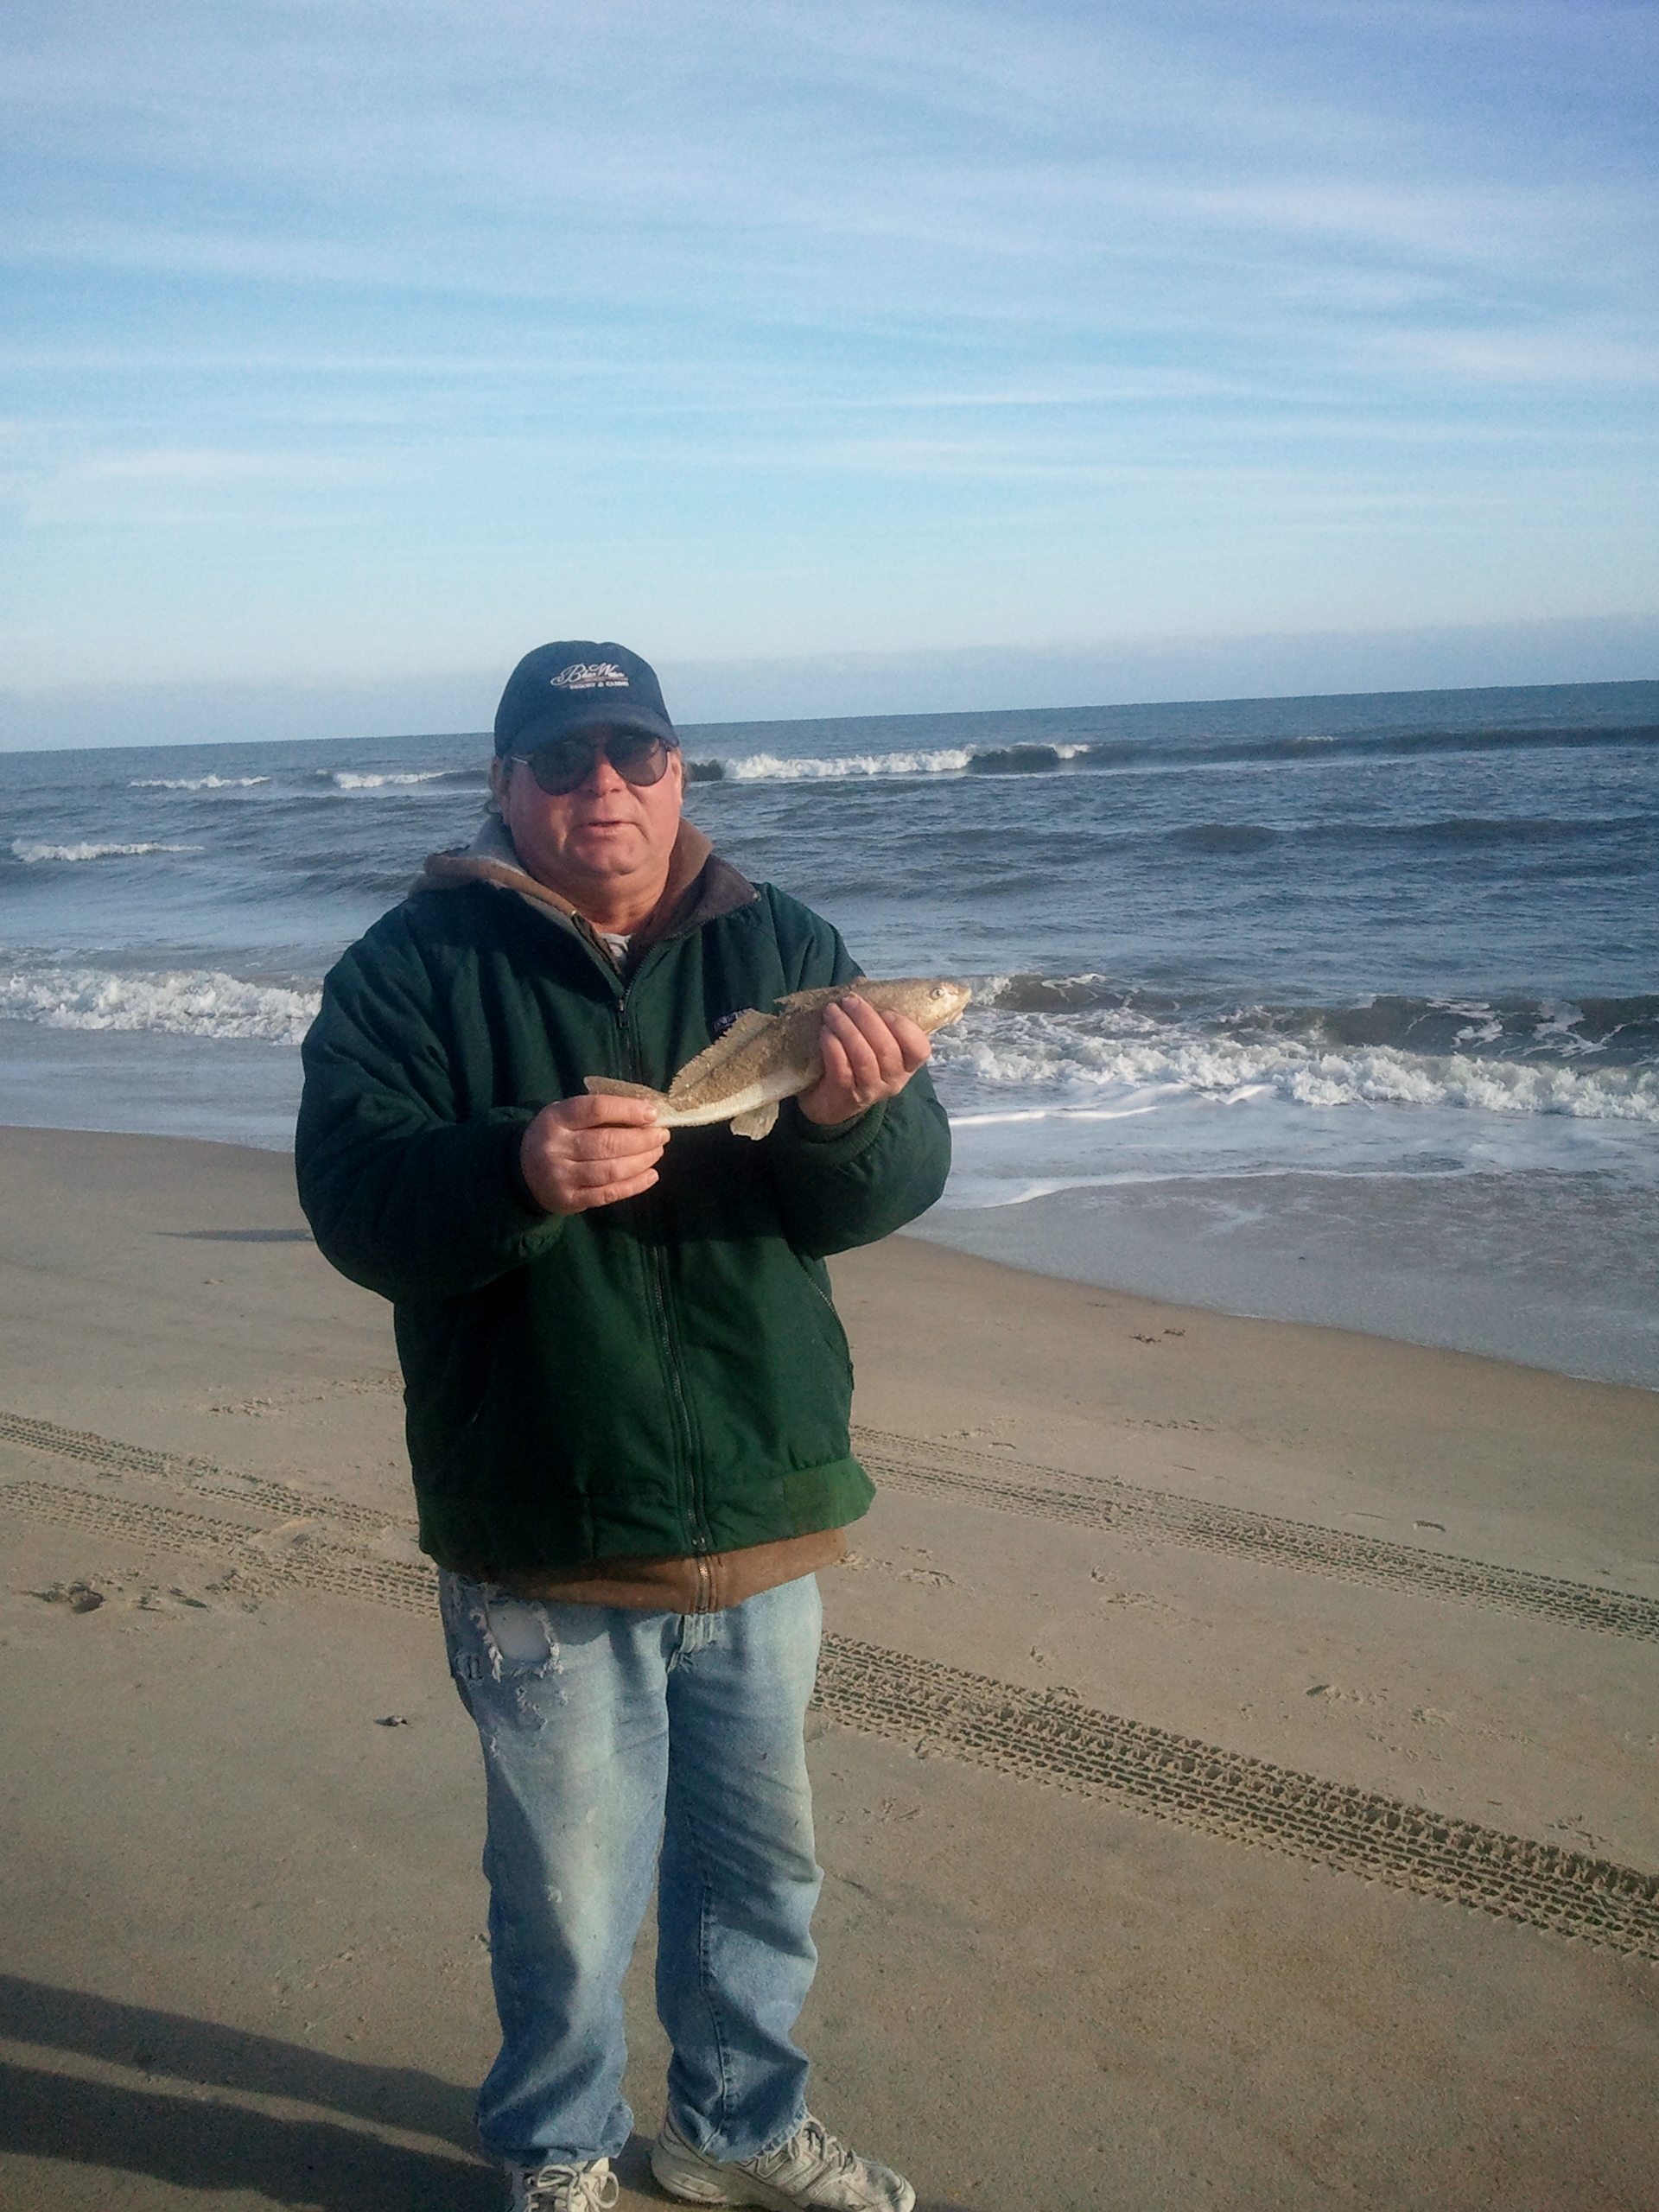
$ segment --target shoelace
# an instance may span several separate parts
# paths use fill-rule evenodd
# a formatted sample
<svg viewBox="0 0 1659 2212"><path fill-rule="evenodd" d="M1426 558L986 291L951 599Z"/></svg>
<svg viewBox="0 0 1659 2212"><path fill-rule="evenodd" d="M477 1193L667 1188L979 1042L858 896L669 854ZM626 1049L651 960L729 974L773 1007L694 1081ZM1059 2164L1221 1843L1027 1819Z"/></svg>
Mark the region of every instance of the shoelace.
<svg viewBox="0 0 1659 2212"><path fill-rule="evenodd" d="M589 2167L550 2164L525 2177L525 2203L528 2212L610 2212L619 2201L620 2183L613 2171L599 2176Z"/></svg>
<svg viewBox="0 0 1659 2212"><path fill-rule="evenodd" d="M857 2156L849 2147L828 2132L819 2120L809 2115L797 2136L785 2147L787 2152L802 2152L814 2158L827 2171L843 2176L857 2164Z"/></svg>

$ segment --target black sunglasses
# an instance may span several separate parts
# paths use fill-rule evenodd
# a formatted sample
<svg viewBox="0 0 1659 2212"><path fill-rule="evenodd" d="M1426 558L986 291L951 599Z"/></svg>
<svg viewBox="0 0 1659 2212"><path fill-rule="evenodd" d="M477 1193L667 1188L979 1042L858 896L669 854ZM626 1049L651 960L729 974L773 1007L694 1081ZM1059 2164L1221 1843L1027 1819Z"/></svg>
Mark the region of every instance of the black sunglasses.
<svg viewBox="0 0 1659 2212"><path fill-rule="evenodd" d="M548 795L565 795L577 788L591 773L601 752L617 773L632 786L643 787L656 784L664 775L671 747L662 737L636 731L620 731L603 738L571 736L556 739L527 754L507 754L509 761L528 766L538 786Z"/></svg>

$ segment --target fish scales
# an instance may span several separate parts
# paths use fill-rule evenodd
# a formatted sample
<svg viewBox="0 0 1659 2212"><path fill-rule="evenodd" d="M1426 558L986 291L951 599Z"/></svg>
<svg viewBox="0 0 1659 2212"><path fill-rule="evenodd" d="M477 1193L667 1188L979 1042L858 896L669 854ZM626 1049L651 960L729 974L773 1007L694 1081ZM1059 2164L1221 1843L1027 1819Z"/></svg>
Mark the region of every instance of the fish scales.
<svg viewBox="0 0 1659 2212"><path fill-rule="evenodd" d="M745 1017L677 1073L665 1095L675 1109L694 1109L731 1095L780 1071L794 1069L810 1072L812 1081L822 1066L818 1041L823 1016L819 1009L772 1016L759 1014L752 1027Z"/></svg>

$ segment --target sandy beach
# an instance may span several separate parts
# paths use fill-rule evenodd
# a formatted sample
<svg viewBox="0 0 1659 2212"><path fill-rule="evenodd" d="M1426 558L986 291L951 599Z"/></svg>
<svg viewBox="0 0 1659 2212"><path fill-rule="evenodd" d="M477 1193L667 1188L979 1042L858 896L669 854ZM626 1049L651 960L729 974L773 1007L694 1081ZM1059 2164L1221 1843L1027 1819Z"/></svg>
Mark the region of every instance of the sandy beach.
<svg viewBox="0 0 1659 2212"><path fill-rule="evenodd" d="M829 1636L812 1735L825 1883L820 1977L803 2031L828 2122L912 2173L923 2207L1572 2208L1659 2207L1653 2113L1659 2075L1659 1395L1306 1325L1245 1320L1039 1276L900 1237L834 1268L858 1369L858 1443L881 1493L824 1590ZM308 1240L283 1154L171 1139L1 1129L0 1661L7 1674L0 2206L492 2208L499 2183L472 2145L470 2095L492 2053L476 1741L446 1678L427 1568L414 1545L388 1308L333 1274ZM664 2052L650 2005L647 1936L630 1981L638 2124L656 2128ZM625 2204L659 2203L637 2139L625 2164Z"/></svg>

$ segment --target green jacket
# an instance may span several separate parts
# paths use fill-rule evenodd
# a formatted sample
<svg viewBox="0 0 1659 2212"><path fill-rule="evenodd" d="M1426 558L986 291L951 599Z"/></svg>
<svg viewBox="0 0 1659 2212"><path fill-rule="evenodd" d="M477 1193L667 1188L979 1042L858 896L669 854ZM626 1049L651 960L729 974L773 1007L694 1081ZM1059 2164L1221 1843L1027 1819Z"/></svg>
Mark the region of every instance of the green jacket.
<svg viewBox="0 0 1659 2212"><path fill-rule="evenodd" d="M651 1192L569 1218L543 1214L517 1166L521 1134L543 1104L582 1093L585 1076L602 1073L662 1088L734 1012L858 974L836 932L800 903L715 861L702 873L686 912L624 973L567 917L493 880L418 893L378 923L333 969L304 1051L306 1082L296 1143L300 1197L321 1250L345 1274L393 1300L423 1546L440 1564L476 1573L568 1569L597 1559L713 1554L837 1528L863 1514L874 1490L849 1448L851 1365L823 1258L887 1235L936 1200L949 1167L949 1128L924 1071L896 1098L826 1135L787 1103L772 1134L756 1144L720 1125L676 1132Z"/></svg>

